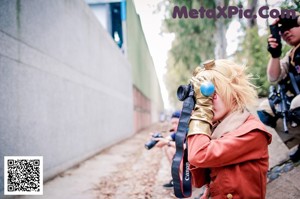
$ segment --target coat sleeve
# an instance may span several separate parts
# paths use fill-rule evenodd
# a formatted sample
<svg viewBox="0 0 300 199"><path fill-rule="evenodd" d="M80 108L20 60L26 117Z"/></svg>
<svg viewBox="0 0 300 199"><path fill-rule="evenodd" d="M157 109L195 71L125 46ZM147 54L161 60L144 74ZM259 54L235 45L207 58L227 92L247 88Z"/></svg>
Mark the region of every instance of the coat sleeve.
<svg viewBox="0 0 300 199"><path fill-rule="evenodd" d="M240 163L245 161L258 159L263 158L268 158L268 141L267 137L264 133L259 130L254 130L254 131L244 134L238 136L230 135L225 135L225 136L215 140L210 140L209 136L203 135L194 135L188 137L188 159L191 165L195 167L205 168L226 166L227 165Z"/></svg>
<svg viewBox="0 0 300 199"><path fill-rule="evenodd" d="M204 185L209 183L209 169L202 168L196 167L192 165L190 165L190 169L192 176L192 185L197 188L201 188Z"/></svg>

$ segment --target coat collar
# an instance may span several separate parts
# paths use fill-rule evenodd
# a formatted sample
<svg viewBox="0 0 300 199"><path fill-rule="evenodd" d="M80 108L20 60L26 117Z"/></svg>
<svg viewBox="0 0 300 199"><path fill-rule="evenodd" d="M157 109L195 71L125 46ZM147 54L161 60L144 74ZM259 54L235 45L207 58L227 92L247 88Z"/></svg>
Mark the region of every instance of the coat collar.
<svg viewBox="0 0 300 199"><path fill-rule="evenodd" d="M250 113L246 110L242 110L244 111L237 111L233 112L228 115L217 125L213 131L211 138L213 139L217 139L221 137L224 134L234 130L241 126L247 119L250 115Z"/></svg>

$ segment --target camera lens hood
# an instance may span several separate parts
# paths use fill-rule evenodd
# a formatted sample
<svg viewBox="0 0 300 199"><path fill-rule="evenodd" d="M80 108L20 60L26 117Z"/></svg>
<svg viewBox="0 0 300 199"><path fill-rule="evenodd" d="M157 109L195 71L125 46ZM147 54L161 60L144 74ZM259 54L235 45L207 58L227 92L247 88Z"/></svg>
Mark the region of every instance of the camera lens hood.
<svg viewBox="0 0 300 199"><path fill-rule="evenodd" d="M177 96L178 100L183 101L186 99L189 93L189 89L190 89L189 85L182 85L178 87L177 92Z"/></svg>

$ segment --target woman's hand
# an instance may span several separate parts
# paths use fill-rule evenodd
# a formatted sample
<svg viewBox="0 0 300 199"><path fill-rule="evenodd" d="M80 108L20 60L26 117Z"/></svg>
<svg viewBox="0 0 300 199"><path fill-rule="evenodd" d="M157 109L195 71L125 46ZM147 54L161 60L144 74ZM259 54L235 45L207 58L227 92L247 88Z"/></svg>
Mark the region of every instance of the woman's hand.
<svg viewBox="0 0 300 199"><path fill-rule="evenodd" d="M160 148L165 147L163 146L169 145L167 144L171 141L169 139L165 138L154 138L152 139L158 141L156 145L154 145Z"/></svg>
<svg viewBox="0 0 300 199"><path fill-rule="evenodd" d="M204 76L205 72L203 72L199 75L197 75L191 78L191 82L193 85L195 93L195 96L196 102L194 110L191 116L191 121L190 119L188 135L200 134L204 134L209 136L210 138L211 133L211 129L213 114L213 105L212 96L205 96L201 93L200 89L201 85L202 84L207 81L210 81L208 77Z"/></svg>

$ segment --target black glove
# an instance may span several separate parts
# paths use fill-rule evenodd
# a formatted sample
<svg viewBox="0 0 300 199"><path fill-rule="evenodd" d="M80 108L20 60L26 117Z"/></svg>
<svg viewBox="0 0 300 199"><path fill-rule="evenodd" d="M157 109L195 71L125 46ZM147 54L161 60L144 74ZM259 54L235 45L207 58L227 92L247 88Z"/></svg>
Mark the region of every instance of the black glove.
<svg viewBox="0 0 300 199"><path fill-rule="evenodd" d="M268 44L268 50L273 58L278 58L280 57L282 52L281 49L282 48L281 39L279 32L279 28L277 24L273 24L275 25L270 25L270 31L272 35L272 37L276 39L276 41L278 44L279 45L275 48L273 48L271 47L269 41Z"/></svg>

